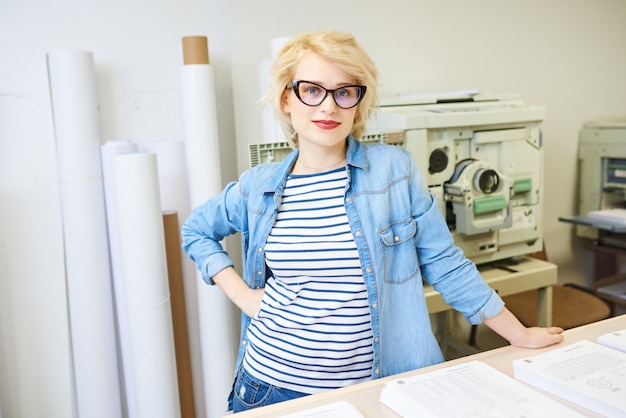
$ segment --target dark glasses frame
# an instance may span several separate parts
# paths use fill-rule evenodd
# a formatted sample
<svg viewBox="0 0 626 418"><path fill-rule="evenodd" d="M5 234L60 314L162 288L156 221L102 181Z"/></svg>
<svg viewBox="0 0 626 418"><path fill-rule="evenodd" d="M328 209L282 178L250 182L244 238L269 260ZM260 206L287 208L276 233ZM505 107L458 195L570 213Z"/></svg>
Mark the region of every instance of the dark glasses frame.
<svg viewBox="0 0 626 418"><path fill-rule="evenodd" d="M361 85L353 85L343 86L339 88L335 89L328 89L316 83L311 82L306 80L292 80L291 84L291 88L293 89L296 96L302 103L308 106L312 106L312 107L321 105L330 93L336 105L340 108L345 109L349 109L354 107L358 105L362 100L368 87ZM301 83L305 83L313 85L319 88L326 93L322 97L319 103L315 104L306 103L300 96L299 87ZM346 107L339 104L335 95L335 92L345 89L346 88L357 88L359 96L357 100L353 105Z"/></svg>

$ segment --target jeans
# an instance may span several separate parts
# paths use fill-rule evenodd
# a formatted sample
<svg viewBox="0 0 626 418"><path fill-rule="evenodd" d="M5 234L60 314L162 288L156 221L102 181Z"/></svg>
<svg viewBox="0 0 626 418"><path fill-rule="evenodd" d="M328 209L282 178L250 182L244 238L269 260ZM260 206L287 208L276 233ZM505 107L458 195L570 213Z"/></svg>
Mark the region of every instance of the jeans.
<svg viewBox="0 0 626 418"><path fill-rule="evenodd" d="M241 366L237 375L234 386L233 407L233 413L239 412L284 401L298 398L309 395L308 394L281 388L264 382L252 376Z"/></svg>

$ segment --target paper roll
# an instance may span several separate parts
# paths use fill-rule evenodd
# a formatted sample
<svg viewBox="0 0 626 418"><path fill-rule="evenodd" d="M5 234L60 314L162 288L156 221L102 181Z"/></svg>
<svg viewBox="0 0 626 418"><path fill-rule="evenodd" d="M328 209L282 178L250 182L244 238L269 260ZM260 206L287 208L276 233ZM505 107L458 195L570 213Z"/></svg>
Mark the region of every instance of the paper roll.
<svg viewBox="0 0 626 418"><path fill-rule="evenodd" d="M285 135L277 119L274 109L270 103L264 103L261 109L262 133L263 143L286 142ZM269 81L269 72L271 64L271 60L263 60L259 67L260 93L261 98L265 97L268 93Z"/></svg>
<svg viewBox="0 0 626 418"><path fill-rule="evenodd" d="M185 146L191 207L195 207L204 202L208 197L216 195L221 191L221 174L219 154L218 132L213 68L209 65L187 65L182 67L183 91L183 105L185 134Z"/></svg>
<svg viewBox="0 0 626 418"><path fill-rule="evenodd" d="M78 415L82 417L122 417L122 412L110 267L100 157L100 146L95 74L92 53L83 51L58 51L48 53L47 61L56 143L63 223L68 301L75 389Z"/></svg>
<svg viewBox="0 0 626 418"><path fill-rule="evenodd" d="M218 194L222 190L214 80L213 69L208 63L203 65L183 65L181 71L185 146L191 208L197 207L209 198ZM202 361L204 399L207 418L222 417L227 409L227 398L231 388L236 356L236 347L234 343L238 338L238 328L236 319L230 302L219 288L205 285L199 273L197 273L198 290L197 290Z"/></svg>
<svg viewBox="0 0 626 418"><path fill-rule="evenodd" d="M179 224L187 218L190 212L190 203L184 141L167 140L144 143L141 147L145 152L156 153L161 197L161 206L164 212L169 211L176 212ZM184 257L182 266L183 272L187 326L187 337L189 341L189 350L193 371L193 393L181 394L181 405L183 416L187 416L191 409L184 404L188 401L185 396L191 396L196 402L194 410L202 416L203 383L202 376L202 359L200 343L200 332L198 315L197 280L194 263L188 258ZM183 257L182 247L178 246L178 252L179 258ZM177 327L175 323L174 329L176 334ZM170 255L168 249L168 260ZM166 235L166 245L168 240Z"/></svg>
<svg viewBox="0 0 626 418"><path fill-rule="evenodd" d="M184 282L181 254L180 230L177 212L163 211L163 220L168 273L174 337L179 393L182 418L193 418L195 413L192 372L186 310Z"/></svg>
<svg viewBox="0 0 626 418"><path fill-rule="evenodd" d="M262 137L264 143L283 142L287 141L284 133L278 121L277 116L271 104L264 104L262 111ZM272 59L263 60L259 67L260 93L262 98L267 94L270 81L270 70L272 61L283 46L289 41L290 37L280 37L271 39L270 44L271 55Z"/></svg>
<svg viewBox="0 0 626 418"><path fill-rule="evenodd" d="M190 214L190 205L188 183L186 167L185 146L184 141L171 140L167 141L160 141L150 142L142 144L142 149L146 152L156 154L161 198L161 206L164 211L173 211L177 212L177 217L184 220Z"/></svg>
<svg viewBox="0 0 626 418"><path fill-rule="evenodd" d="M114 156L113 161L113 172L116 206L115 211L118 222L120 252L129 330L133 372L133 385L136 413L138 418L179 417L180 413L170 301L162 214L161 210L156 159L154 154L136 153Z"/></svg>
<svg viewBox="0 0 626 418"><path fill-rule="evenodd" d="M103 179L104 186L111 266L114 287L115 302L114 306L117 320L118 336L118 343L120 348L123 383L122 393L127 416L135 418L135 400L132 374L133 370L130 343L124 286L120 255L117 217L115 213L116 206L112 171L113 157L117 155L137 152L139 146L129 141L107 141L101 148L101 155Z"/></svg>

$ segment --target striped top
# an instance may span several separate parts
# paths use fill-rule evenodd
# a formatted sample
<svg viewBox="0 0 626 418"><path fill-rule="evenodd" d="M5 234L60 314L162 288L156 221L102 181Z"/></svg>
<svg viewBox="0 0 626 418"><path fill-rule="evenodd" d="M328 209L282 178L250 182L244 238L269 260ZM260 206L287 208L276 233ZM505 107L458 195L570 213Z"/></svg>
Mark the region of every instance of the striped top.
<svg viewBox="0 0 626 418"><path fill-rule="evenodd" d="M343 201L347 177L345 168L312 175L289 175L277 218L266 244L266 263L273 273L267 282L260 312L254 317L248 330L249 342L243 364L247 371L258 379L283 388L311 394L370 380L373 354L371 325L367 294L357 250L349 225Z"/></svg>

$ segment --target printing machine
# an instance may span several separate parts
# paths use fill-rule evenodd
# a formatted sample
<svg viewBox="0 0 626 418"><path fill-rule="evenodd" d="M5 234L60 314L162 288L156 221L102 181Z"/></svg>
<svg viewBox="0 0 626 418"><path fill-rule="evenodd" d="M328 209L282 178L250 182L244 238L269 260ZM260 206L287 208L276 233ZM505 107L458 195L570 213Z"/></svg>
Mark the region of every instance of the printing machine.
<svg viewBox="0 0 626 418"><path fill-rule="evenodd" d="M626 248L626 118L622 119L607 119L593 120L586 123L580 131L579 135L578 158L578 184L579 188L578 203L578 215L570 217L561 217L559 220L577 224L576 229L577 236L604 244Z"/></svg>

